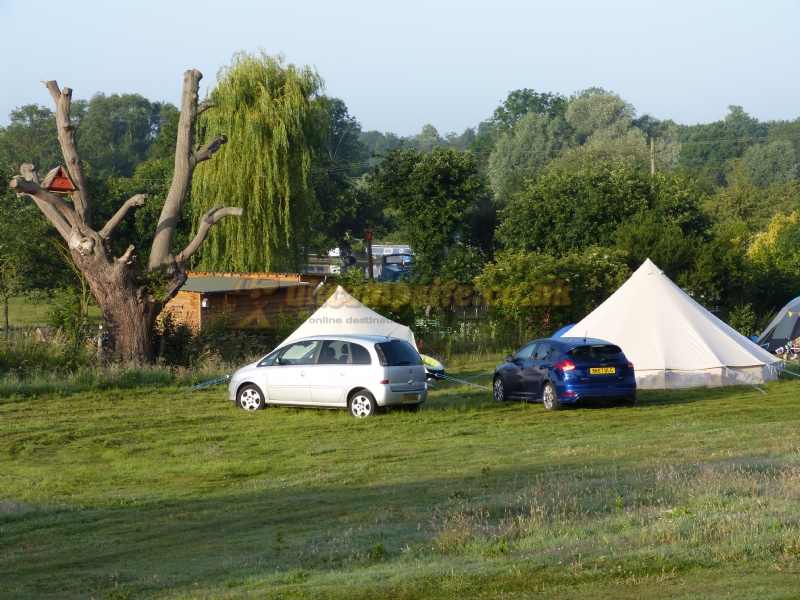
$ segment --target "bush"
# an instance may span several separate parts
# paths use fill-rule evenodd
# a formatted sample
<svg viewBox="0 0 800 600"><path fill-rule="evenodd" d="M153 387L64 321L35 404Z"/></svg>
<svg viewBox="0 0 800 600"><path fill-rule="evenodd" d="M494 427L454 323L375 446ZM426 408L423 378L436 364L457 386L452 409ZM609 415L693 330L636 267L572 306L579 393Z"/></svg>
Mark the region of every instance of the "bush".
<svg viewBox="0 0 800 600"><path fill-rule="evenodd" d="M265 354L277 345L304 321L308 315L302 314L292 317L279 317L277 327L273 329L255 330L242 330L228 329L234 319L230 310L224 310L208 325L198 332L182 323L176 323L169 312L159 321L154 338L154 349L157 361L161 365L191 368L208 368L219 367L224 363L243 364Z"/></svg>
<svg viewBox="0 0 800 600"><path fill-rule="evenodd" d="M572 253L556 258L548 255L507 251L499 253L495 262L487 264L482 273L475 280L476 288L485 298L490 310L490 317L505 323L506 328L517 327L519 343L529 339L551 335L564 325L577 323L603 302L627 280L631 273L626 263L627 255L624 251L594 247L579 253Z"/></svg>
<svg viewBox="0 0 800 600"><path fill-rule="evenodd" d="M94 328L89 325L81 307L81 301L78 295L72 290L55 292L49 318L50 325L56 330L63 341L82 348L95 334Z"/></svg>
<svg viewBox="0 0 800 600"><path fill-rule="evenodd" d="M745 336L753 335L756 329L757 320L757 316L751 304L747 303L738 306L729 312L727 323L733 328Z"/></svg>

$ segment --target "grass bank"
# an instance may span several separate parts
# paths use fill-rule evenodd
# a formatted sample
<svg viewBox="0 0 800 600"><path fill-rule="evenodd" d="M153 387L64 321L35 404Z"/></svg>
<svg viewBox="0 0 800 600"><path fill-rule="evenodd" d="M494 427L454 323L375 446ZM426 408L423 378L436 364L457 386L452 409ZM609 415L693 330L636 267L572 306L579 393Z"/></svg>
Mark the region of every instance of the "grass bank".
<svg viewBox="0 0 800 600"><path fill-rule="evenodd" d="M8 396L0 402L0 597L31 598L451 598L618 597L787 598L800 589L800 435L799 381L782 381L766 386L767 396L748 388L643 393L636 408L590 408L548 413L538 405L493 402L488 391L461 386L433 393L421 413L394 412L360 422L341 412L273 408L249 414L234 408L220 386L186 395L174 380L156 386ZM466 376L488 370L493 363L487 361L457 368Z"/></svg>

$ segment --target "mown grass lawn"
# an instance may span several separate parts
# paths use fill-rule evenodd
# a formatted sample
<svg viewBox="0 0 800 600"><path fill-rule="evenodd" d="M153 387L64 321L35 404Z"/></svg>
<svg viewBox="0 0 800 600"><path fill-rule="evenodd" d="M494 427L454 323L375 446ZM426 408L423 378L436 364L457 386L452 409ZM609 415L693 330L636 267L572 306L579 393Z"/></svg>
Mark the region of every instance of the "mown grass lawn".
<svg viewBox="0 0 800 600"><path fill-rule="evenodd" d="M221 386L186 395L173 387L94 391L64 396L0 398L0 598L532 598L536 597L597 598L796 598L800 589L800 380L765 385L767 396L749 387L641 393L637 408L597 408L548 413L539 405L496 403L480 388L450 388L460 398L435 391L420 414L394 412L361 421L345 413L275 408L250 414L233 407ZM465 375L488 370L490 362L459 369Z"/></svg>

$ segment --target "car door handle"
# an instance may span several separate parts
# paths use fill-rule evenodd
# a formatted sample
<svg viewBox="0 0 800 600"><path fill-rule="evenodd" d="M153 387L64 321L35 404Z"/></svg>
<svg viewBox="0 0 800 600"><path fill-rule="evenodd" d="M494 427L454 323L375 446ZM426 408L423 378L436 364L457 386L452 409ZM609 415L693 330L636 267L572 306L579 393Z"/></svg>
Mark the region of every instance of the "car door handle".
<svg viewBox="0 0 800 600"><path fill-rule="evenodd" d="M300 374L303 378L304 376L305 378L306 374L305 372L301 372Z"/></svg>
<svg viewBox="0 0 800 600"><path fill-rule="evenodd" d="M345 376L345 373L344 372L340 372L340 376Z"/></svg>

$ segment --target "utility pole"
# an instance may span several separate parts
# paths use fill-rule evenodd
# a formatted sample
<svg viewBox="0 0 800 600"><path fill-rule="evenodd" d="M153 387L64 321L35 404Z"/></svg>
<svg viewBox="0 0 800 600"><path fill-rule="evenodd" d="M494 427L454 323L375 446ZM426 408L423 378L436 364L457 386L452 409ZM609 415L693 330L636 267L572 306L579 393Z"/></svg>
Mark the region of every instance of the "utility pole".
<svg viewBox="0 0 800 600"><path fill-rule="evenodd" d="M651 136L650 143L650 150L651 172L651 177L653 177L655 173L655 154L654 137Z"/></svg>
<svg viewBox="0 0 800 600"><path fill-rule="evenodd" d="M373 281L373 267L372 244L372 240L373 236L371 231L364 231L365 238L367 257L368 269L368 279Z"/></svg>

